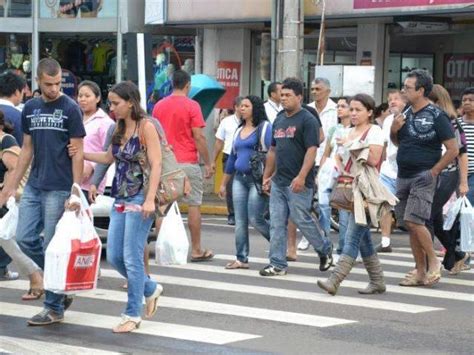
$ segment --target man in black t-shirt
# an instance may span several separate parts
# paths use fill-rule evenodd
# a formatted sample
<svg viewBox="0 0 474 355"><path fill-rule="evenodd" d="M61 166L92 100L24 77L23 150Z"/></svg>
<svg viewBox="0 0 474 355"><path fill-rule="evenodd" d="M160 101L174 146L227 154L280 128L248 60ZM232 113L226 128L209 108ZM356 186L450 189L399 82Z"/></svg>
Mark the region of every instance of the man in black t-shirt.
<svg viewBox="0 0 474 355"><path fill-rule="evenodd" d="M414 70L408 74L404 84L403 91L411 106L401 114L395 117L391 129L391 140L398 146L397 161L398 165L397 196L400 201L395 210L398 221L403 220L409 232L412 251L416 264L416 273L411 274L400 282L400 286L411 286L432 285L438 282L441 276L441 265L435 254L430 233L425 225L430 217L433 198L438 175L458 154L458 148L450 121L444 112L429 102L428 97L433 85L432 77L425 70ZM446 154L441 155L442 144L446 147Z"/></svg>
<svg viewBox="0 0 474 355"><path fill-rule="evenodd" d="M284 111L279 113L273 125L272 142L267 158L263 181L265 191L270 191L271 183L270 202L270 264L260 271L260 275L265 276L285 275L288 264L286 259L287 241L287 224L289 216L312 245L320 257L320 271L326 271L332 264L332 245L329 239L325 236L318 223L313 220L310 212L313 195L314 179L314 163L317 149L319 145L319 128L317 122L309 112L301 108L301 99L304 87L299 79L289 78L283 82L281 96L281 100Z"/></svg>
<svg viewBox="0 0 474 355"><path fill-rule="evenodd" d="M24 189L19 208L19 220L27 222L18 224L16 236L19 246L39 267L44 268L45 251L54 234L56 226L64 211L66 202L71 194L71 185L82 181L83 161L83 138L86 134L83 124L81 111L76 102L60 92L62 72L59 63L53 59L45 58L38 63L37 80L43 96L27 101L22 112L22 128L24 136L23 145L13 177L7 184L0 195L0 207L4 204L9 197L15 194L21 179L32 162L28 181ZM47 325L64 321L64 310L69 307L72 298L65 298L64 295L46 291L44 310L27 321L29 325ZM70 143L78 152L71 159L68 155L67 147ZM39 236L42 231L43 237Z"/></svg>

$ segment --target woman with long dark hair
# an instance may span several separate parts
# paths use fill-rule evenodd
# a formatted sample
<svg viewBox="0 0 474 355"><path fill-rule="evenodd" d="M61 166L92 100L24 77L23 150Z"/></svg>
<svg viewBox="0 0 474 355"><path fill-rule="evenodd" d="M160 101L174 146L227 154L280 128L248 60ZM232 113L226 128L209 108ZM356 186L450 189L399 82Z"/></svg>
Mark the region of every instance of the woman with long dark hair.
<svg viewBox="0 0 474 355"><path fill-rule="evenodd" d="M260 194L251 172L250 160L257 150L266 151L271 142L271 125L267 118L263 102L259 97L251 95L243 99L240 106L241 123L234 136L232 151L226 164L225 173L220 187L219 196L224 199L226 192L226 186L231 177L235 173L232 188L235 219L236 260L227 264L225 269L248 269L249 243L249 223L268 240L270 240L269 223L265 220L264 215L268 201L268 197Z"/></svg>
<svg viewBox="0 0 474 355"><path fill-rule="evenodd" d="M112 144L107 152L97 153L86 152L84 156L86 160L104 164L110 164L115 160L116 168L111 194L116 199L110 215L110 221L107 245L107 260L128 282L128 302L120 323L113 328L113 332L120 333L130 332L138 328L141 322L142 304L143 295L146 300L145 317L149 318L154 315L157 309L157 301L163 289L160 285L150 279L145 273L143 257L145 245L149 231L155 218L155 196L161 173L161 152L159 136L153 124L146 120L146 113L140 106L140 95L137 86L131 82L127 81L116 84L109 92L110 109L114 114L117 120L117 125L112 137ZM151 169L148 192L144 194L144 175L139 161L145 158L144 153L150 164ZM139 141L141 136L145 142Z"/></svg>

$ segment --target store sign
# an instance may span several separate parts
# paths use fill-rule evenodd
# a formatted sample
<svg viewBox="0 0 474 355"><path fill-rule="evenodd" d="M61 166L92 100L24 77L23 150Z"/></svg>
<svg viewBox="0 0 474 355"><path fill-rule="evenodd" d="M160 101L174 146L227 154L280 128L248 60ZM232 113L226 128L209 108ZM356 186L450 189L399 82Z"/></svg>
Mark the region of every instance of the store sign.
<svg viewBox="0 0 474 355"><path fill-rule="evenodd" d="M472 3L472 0L354 0L354 9L366 9L387 8L396 7L419 6L428 6L451 5Z"/></svg>
<svg viewBox="0 0 474 355"><path fill-rule="evenodd" d="M62 69L62 83L61 85L63 93L70 97L75 99L76 97L78 84L75 75L70 71L66 69Z"/></svg>
<svg viewBox="0 0 474 355"><path fill-rule="evenodd" d="M466 88L474 86L474 54L446 54L444 60L444 86L450 93L453 100L460 100L462 91Z"/></svg>
<svg viewBox="0 0 474 355"><path fill-rule="evenodd" d="M224 61L218 61L217 66L217 70L216 77L217 81L223 85L226 91L223 97L219 101L215 107L223 109L226 108L233 108L233 102L234 98L238 96L240 92L241 64L240 62Z"/></svg>

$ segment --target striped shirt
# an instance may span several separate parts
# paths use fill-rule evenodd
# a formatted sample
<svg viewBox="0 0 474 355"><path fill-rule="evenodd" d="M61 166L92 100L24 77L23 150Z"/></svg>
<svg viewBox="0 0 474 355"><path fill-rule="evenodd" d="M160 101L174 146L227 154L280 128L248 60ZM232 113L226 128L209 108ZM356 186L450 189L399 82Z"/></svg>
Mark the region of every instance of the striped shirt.
<svg viewBox="0 0 474 355"><path fill-rule="evenodd" d="M468 173L469 175L474 174L474 123L468 123L464 121L464 118L461 122L462 127L464 131L467 143L467 150L469 163L468 164Z"/></svg>

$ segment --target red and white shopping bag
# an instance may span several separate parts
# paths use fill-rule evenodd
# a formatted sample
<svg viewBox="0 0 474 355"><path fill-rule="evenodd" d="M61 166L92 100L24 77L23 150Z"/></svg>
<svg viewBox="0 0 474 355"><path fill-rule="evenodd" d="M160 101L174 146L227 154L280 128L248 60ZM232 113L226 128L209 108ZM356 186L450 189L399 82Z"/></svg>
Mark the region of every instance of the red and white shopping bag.
<svg viewBox="0 0 474 355"><path fill-rule="evenodd" d="M81 210L79 213L71 211L65 211L62 217L59 221L56 227L55 233L46 251L44 273L44 288L52 292L66 294L76 293L82 291L92 290L96 288L99 269L102 245L94 226L91 210L89 205L79 186L75 184L73 187L80 196Z"/></svg>

